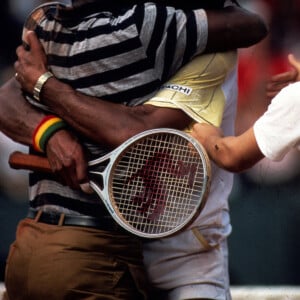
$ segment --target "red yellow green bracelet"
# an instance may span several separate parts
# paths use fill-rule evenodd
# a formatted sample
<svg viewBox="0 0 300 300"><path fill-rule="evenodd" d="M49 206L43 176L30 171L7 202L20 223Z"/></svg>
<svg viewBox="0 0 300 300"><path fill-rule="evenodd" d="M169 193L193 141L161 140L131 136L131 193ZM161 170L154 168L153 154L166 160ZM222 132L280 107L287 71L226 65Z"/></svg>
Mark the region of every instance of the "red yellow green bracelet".
<svg viewBox="0 0 300 300"><path fill-rule="evenodd" d="M51 136L56 132L61 129L66 128L67 124L60 118L54 115L49 115L45 117L44 117L37 127L36 128L33 134L33 146L35 150L41 152L45 152L47 143Z"/></svg>

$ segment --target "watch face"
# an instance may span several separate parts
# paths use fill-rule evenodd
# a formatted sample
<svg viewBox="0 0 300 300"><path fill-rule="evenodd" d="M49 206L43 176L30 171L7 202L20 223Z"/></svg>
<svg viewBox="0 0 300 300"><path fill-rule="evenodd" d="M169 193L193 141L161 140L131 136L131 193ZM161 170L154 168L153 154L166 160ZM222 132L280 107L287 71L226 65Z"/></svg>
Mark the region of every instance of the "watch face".
<svg viewBox="0 0 300 300"><path fill-rule="evenodd" d="M37 81L35 87L34 85L33 94L34 99L40 102L40 93L44 84L45 84L48 79L54 76L51 72L47 72L41 75Z"/></svg>

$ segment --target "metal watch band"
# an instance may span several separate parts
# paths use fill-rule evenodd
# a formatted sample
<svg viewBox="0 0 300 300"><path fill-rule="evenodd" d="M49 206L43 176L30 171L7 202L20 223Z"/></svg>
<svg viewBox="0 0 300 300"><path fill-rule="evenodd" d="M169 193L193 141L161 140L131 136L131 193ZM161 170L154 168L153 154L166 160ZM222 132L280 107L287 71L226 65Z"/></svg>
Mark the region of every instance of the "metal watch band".
<svg viewBox="0 0 300 300"><path fill-rule="evenodd" d="M35 85L33 91L33 95L34 99L40 102L40 94L43 86L49 78L53 77L54 76L50 71L46 72L40 76Z"/></svg>

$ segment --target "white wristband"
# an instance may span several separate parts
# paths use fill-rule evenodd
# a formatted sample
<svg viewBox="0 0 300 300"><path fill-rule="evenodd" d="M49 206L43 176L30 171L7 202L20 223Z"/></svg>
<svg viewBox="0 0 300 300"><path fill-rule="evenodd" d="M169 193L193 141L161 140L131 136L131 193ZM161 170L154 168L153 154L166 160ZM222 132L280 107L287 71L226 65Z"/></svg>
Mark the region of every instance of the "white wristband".
<svg viewBox="0 0 300 300"><path fill-rule="evenodd" d="M44 84L45 84L48 79L54 76L51 72L48 71L40 76L37 81L34 87L33 91L33 95L34 99L40 102L40 94Z"/></svg>

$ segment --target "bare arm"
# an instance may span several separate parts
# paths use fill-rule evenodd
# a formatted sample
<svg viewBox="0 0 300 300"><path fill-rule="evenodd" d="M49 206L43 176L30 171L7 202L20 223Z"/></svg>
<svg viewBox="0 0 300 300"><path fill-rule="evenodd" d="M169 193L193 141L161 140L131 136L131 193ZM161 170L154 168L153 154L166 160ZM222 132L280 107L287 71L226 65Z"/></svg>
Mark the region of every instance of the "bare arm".
<svg viewBox="0 0 300 300"><path fill-rule="evenodd" d="M41 120L44 116L44 113L33 109L31 105L25 101L21 90L20 85L14 78L12 78L0 88L0 130L6 135L16 142L26 145L32 145L32 136L35 129L37 125Z"/></svg>
<svg viewBox="0 0 300 300"><path fill-rule="evenodd" d="M220 10L207 10L208 26L208 37L207 46L205 52L214 52L232 50L232 49L248 47L257 43L267 36L268 32L266 24L261 17L256 14L235 6L230 6Z"/></svg>
<svg viewBox="0 0 300 300"><path fill-rule="evenodd" d="M187 127L191 120L183 111L175 109L165 108L161 108L150 105L145 105L134 107L130 107L120 104L116 104L82 94L76 91L68 85L61 82L55 78L50 78L43 87L42 92L43 103L47 106L79 132L97 143L100 141L109 146L114 147L120 144L136 133L149 129L160 127L170 127L180 129ZM25 51L22 46L18 47L17 52L19 59L15 64L16 71L21 75L17 77L26 91L31 92L39 76L47 71L47 66L46 57L42 47L34 32L28 32L27 37L27 41L30 46L30 51Z"/></svg>
<svg viewBox="0 0 300 300"><path fill-rule="evenodd" d="M7 136L16 142L30 146L32 145L32 137L36 127L41 121L46 114L33 108L24 98L18 82L13 77L0 88L0 130ZM52 169L62 180L67 185L75 189L79 189L81 184L88 181L87 172L87 165L83 149L74 136L65 130L60 130L53 135L49 140L47 146L47 155Z"/></svg>
<svg viewBox="0 0 300 300"><path fill-rule="evenodd" d="M221 129L207 124L196 124L193 128L192 135L203 144L212 160L221 167L232 172L241 172L251 167L264 157L257 144L253 128L252 127L242 134L236 137L230 136L224 138ZM278 92L289 84L300 80L299 73L300 75L300 62L291 53L288 57L289 62L292 67L290 71L278 74L272 77L271 81L267 84L267 97L271 98L277 95Z"/></svg>
<svg viewBox="0 0 300 300"><path fill-rule="evenodd" d="M220 129L211 125L205 124L196 124L193 128L192 135L201 142L206 149L210 158L219 166L231 172L241 172L251 167L264 157L259 148L256 142L255 136L252 128L251 128L239 136L235 137L233 136L223 137Z"/></svg>
<svg viewBox="0 0 300 300"><path fill-rule="evenodd" d="M160 108L150 105L143 105L134 107L130 107L123 105L111 103L105 101L97 100L95 98L83 95L75 91L69 86L63 84L59 81L55 79L50 79L45 88L43 94L44 103L56 112L59 116L65 120L74 128L82 134L93 140L97 143L100 141L105 144L114 148L122 143L132 136L138 133L149 129L161 127L168 127L180 129L184 129L190 122L190 118L181 110L165 108ZM62 91L54 100L52 92L58 89Z"/></svg>
<svg viewBox="0 0 300 300"><path fill-rule="evenodd" d="M42 92L43 102L72 126L84 135L96 141L101 141L109 145L114 146L118 145L136 133L148 129L159 127L173 127L179 129L183 129L189 124L190 120L182 111L174 109L160 108L148 105L132 108L117 104L108 103L104 101L83 95L71 89L71 87L58 81L54 78L50 78L45 85ZM263 38L266 34L266 26L258 16L247 11L236 7L230 7L220 11L207 11L209 28L209 37L207 47L207 51L226 50L251 45ZM22 74L18 79L26 90L31 93L36 82L40 75L47 71L47 62L42 48L34 34L31 32L26 36L31 47L31 51L27 52L20 46L17 51L20 60L15 65L17 71ZM27 79L22 81L22 76Z"/></svg>

